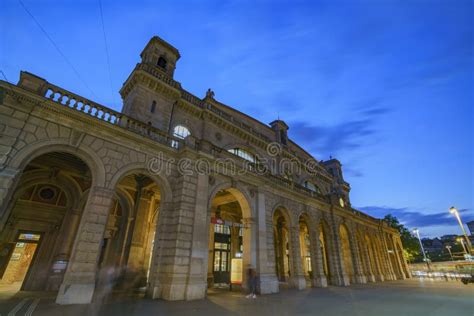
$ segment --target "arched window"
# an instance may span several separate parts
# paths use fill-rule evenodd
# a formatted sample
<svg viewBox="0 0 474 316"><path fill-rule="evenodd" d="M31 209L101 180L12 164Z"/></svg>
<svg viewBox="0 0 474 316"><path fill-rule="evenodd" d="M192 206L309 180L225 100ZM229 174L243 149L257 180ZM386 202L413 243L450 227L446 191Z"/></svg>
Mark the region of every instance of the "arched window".
<svg viewBox="0 0 474 316"><path fill-rule="evenodd" d="M167 63L166 59L161 56L160 56L157 63L158 66L166 70L167 64Z"/></svg>
<svg viewBox="0 0 474 316"><path fill-rule="evenodd" d="M256 161L256 156L243 149L239 148L233 148L228 150L231 153L244 159L253 163L257 162Z"/></svg>
<svg viewBox="0 0 474 316"><path fill-rule="evenodd" d="M189 129L182 125L178 125L174 127L173 132L173 136L177 138L184 139L191 134L189 130Z"/></svg>
<svg viewBox="0 0 474 316"><path fill-rule="evenodd" d="M154 113L156 108L156 101L153 101L151 106L150 111L152 113Z"/></svg>
<svg viewBox="0 0 474 316"><path fill-rule="evenodd" d="M180 125L178 125L174 127L173 132L173 136L180 139L184 139L191 134L189 130L189 129L184 126ZM179 144L177 141L173 140L172 139L171 145L172 147L177 148L178 148Z"/></svg>
<svg viewBox="0 0 474 316"><path fill-rule="evenodd" d="M320 191L318 187L313 183L308 181L306 181L305 180L304 185L305 188L310 190L314 192L320 193Z"/></svg>

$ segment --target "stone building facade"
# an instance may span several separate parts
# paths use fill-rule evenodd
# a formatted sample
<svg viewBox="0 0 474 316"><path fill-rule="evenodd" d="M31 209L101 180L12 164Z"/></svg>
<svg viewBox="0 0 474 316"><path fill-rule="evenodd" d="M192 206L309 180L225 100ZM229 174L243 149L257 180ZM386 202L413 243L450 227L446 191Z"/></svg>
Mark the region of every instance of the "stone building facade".
<svg viewBox="0 0 474 316"><path fill-rule="evenodd" d="M240 282L245 287L247 267L255 269L259 277L258 288L261 294L276 293L282 286L296 288L336 286L409 278L399 234L384 223L351 207L348 183L344 181L339 160L317 161L288 137L288 127L281 119L266 125L216 100L210 89L202 99L187 92L173 76L179 56L178 50L158 37L153 37L141 54L141 62L136 65L120 91L123 101L123 112L118 112L66 90L30 73L22 72L17 86L0 80L0 273L4 274L22 244L35 243L36 248L21 286L23 290L56 290L58 304L89 303L113 278L115 286L124 289L146 287L146 296L171 300L203 299L211 286ZM244 271L240 277L238 266Z"/></svg>

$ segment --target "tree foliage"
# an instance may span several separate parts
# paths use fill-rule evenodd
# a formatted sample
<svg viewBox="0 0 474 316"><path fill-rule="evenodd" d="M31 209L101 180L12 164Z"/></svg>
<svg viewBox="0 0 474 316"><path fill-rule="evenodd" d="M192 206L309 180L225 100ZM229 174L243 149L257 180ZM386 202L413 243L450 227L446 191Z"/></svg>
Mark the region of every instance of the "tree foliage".
<svg viewBox="0 0 474 316"><path fill-rule="evenodd" d="M404 254L408 262L421 261L422 258L420 253L419 242L417 237L413 236L409 230L402 224L399 221L395 216L389 214L384 217L384 221L391 227L399 231L401 239L402 244L404 248Z"/></svg>

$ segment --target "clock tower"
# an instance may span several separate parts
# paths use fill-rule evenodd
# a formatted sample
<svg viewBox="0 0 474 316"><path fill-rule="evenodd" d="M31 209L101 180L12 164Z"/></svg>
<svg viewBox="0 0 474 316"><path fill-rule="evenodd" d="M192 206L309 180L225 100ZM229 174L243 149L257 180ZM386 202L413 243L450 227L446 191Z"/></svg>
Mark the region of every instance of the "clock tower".
<svg viewBox="0 0 474 316"><path fill-rule="evenodd" d="M179 51L174 47L159 37L155 35L145 47L140 55L141 59L124 84L120 91L123 101L122 113L165 131L169 130L169 126L174 104L179 98L181 94L181 85L173 79L177 61L180 57Z"/></svg>

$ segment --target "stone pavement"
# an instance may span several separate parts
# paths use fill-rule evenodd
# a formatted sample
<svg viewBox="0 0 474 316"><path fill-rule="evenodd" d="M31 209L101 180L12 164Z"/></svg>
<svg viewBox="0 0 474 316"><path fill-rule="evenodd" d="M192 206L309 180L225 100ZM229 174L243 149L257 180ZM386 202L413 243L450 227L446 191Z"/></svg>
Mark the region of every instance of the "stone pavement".
<svg viewBox="0 0 474 316"><path fill-rule="evenodd" d="M207 299L187 302L179 301L172 302L168 301L143 299L139 293L125 296L116 294L103 303L96 303L88 306L80 305L59 306L54 303L54 293L19 293L14 297L0 302L0 315L8 315L15 311L17 315L104 315L246 315L345 315L356 316L379 315L388 316L395 315L400 316L421 315L438 316L474 315L474 284L464 285L459 282L446 282L444 281L416 280L399 281L342 287L315 288L300 291L294 290L285 290L278 294L261 296L256 299L246 299L240 292L216 291L209 294Z"/></svg>

